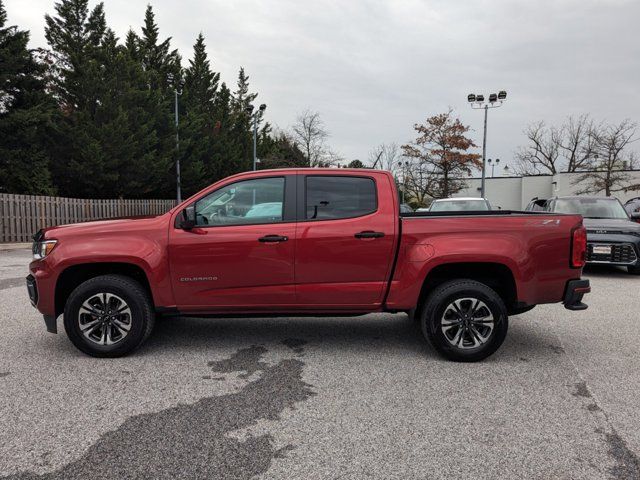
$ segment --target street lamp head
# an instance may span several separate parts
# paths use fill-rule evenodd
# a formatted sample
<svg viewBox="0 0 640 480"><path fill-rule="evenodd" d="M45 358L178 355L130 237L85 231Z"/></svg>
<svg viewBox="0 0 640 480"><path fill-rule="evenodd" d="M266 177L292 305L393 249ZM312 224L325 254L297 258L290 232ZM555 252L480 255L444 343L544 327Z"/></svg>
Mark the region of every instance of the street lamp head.
<svg viewBox="0 0 640 480"><path fill-rule="evenodd" d="M496 159L495 161L497 165L498 164L500 163L500 159Z"/></svg>
<svg viewBox="0 0 640 480"><path fill-rule="evenodd" d="M262 112L264 112L265 111L267 106L265 105L267 104L262 104L259 106L259 110Z"/></svg>
<svg viewBox="0 0 640 480"><path fill-rule="evenodd" d="M476 101L476 95L472 93L473 94L469 94L467 98L469 103L472 103Z"/></svg>
<svg viewBox="0 0 640 480"><path fill-rule="evenodd" d="M505 100L506 100L507 94L508 93L504 90L500 90L498 94L498 99L502 101Z"/></svg>
<svg viewBox="0 0 640 480"><path fill-rule="evenodd" d="M493 93L489 95L489 102L491 103L495 103L498 99L498 98L497 94Z"/></svg>
<svg viewBox="0 0 640 480"><path fill-rule="evenodd" d="M483 94L480 94L476 95L476 101L479 102L483 102L484 100L484 96Z"/></svg>

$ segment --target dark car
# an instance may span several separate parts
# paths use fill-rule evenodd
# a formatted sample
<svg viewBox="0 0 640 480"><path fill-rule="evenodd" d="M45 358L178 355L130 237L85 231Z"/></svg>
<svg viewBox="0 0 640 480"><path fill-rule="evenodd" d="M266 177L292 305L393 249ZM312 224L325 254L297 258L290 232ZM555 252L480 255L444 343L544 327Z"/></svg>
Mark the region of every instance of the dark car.
<svg viewBox="0 0 640 480"><path fill-rule="evenodd" d="M603 197L577 196L575 197L558 197L547 200L545 206L546 211L557 213L577 213L582 215L584 219L584 224L587 229L587 263L626 266L629 273L640 275L640 225L631 220L630 216L617 198Z"/></svg>
<svg viewBox="0 0 640 480"><path fill-rule="evenodd" d="M543 199L536 197L534 197L525 208L525 211L545 211L548 200L543 198Z"/></svg>
<svg viewBox="0 0 640 480"><path fill-rule="evenodd" d="M403 203L401 204L400 205L400 212L403 213L412 213L414 210L407 204Z"/></svg>

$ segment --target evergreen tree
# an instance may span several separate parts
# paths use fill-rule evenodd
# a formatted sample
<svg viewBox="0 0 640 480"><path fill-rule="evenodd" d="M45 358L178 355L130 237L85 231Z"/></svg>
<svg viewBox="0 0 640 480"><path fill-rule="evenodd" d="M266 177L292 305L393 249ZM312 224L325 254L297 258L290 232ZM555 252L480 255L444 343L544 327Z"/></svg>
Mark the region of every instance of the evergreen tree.
<svg viewBox="0 0 640 480"><path fill-rule="evenodd" d="M125 48L128 54L132 60L139 61L139 46L140 40L136 33L131 29L129 29L126 36L125 43Z"/></svg>
<svg viewBox="0 0 640 480"><path fill-rule="evenodd" d="M256 98L257 94L249 92L249 77L247 76L243 67L241 67L239 71L237 83L237 89L234 93L233 105L235 112L245 111L248 106L252 104Z"/></svg>
<svg viewBox="0 0 640 480"><path fill-rule="evenodd" d="M194 193L208 185L211 181L207 173L215 169L212 159L216 121L215 116L216 105L215 101L219 78L219 73L213 72L210 67L210 63L207 57L204 37L200 33L194 46L194 56L185 72L185 84L182 98L185 112L184 119L180 129L181 144L180 151L182 178L182 186L186 196Z"/></svg>
<svg viewBox="0 0 640 480"><path fill-rule="evenodd" d="M261 121L262 113L255 110L250 114L248 110L255 100L258 95L249 91L249 78L242 66L239 71L236 90L231 103L233 116L232 139L238 144L232 151L241 151L240 156L229 157L230 168L234 171L243 171L252 169L252 145L253 115L258 115L258 121Z"/></svg>
<svg viewBox="0 0 640 480"><path fill-rule="evenodd" d="M253 114L262 123L262 111L249 113L246 108L256 100L257 94L250 91L249 78L241 67L236 86L233 94L212 68L206 53L204 37L200 34L196 39L193 58L183 73L179 53L171 47L171 37L162 40L152 7L146 9L141 35L129 30L122 44L107 24L102 2L90 9L88 0L57 0L54 15L46 15L45 35L50 47L48 69L27 50L28 33L6 26L6 14L0 0L0 165L0 189L11 191L49 193L56 189L59 195L95 198L130 197L172 197L175 193L175 163L180 155L185 196L218 179L251 168ZM272 136L269 124L261 128L258 143L260 157L276 163L296 162L300 151L285 135ZM179 100L180 132L180 149L176 150L174 116L174 90L183 90Z"/></svg>
<svg viewBox="0 0 640 480"><path fill-rule="evenodd" d="M285 132L279 132L272 134L270 125L267 123L261 130L258 141L258 155L261 160L259 167L260 169L283 168L308 167L308 163L305 154L291 138Z"/></svg>
<svg viewBox="0 0 640 480"><path fill-rule="evenodd" d="M175 163L177 159L177 154L175 146L175 127L173 123L174 109L174 90L179 89L182 78L181 59L176 49L172 51L170 46L171 36L159 43L159 29L155 21L155 15L150 4L145 11L144 25L138 44L137 55L141 63L147 86L154 97L159 109L155 117L155 130L157 137L157 151L160 158L159 163L166 164L168 168L164 173L164 180L157 190L157 194L172 198L175 193Z"/></svg>
<svg viewBox="0 0 640 480"><path fill-rule="evenodd" d="M64 112L69 113L79 110L91 113L95 112L98 90L100 86L96 81L99 76L99 64L96 60L96 54L106 30L106 22L104 16L103 3L98 4L90 13L88 7L88 0L63 0L55 4L56 18L45 14L45 36L53 51L55 61L54 92Z"/></svg>
<svg viewBox="0 0 640 480"><path fill-rule="evenodd" d="M214 104L214 116L215 120L214 129L214 138L212 160L208 166L206 172L210 180L213 181L243 170L240 165L243 163L244 147L241 137L240 140L236 133L236 115L233 110L232 105L233 98L230 90L223 81L216 96Z"/></svg>
<svg viewBox="0 0 640 480"><path fill-rule="evenodd" d="M161 190L166 178L166 173L170 166L168 158L160 152L161 145L156 130L156 117L163 114L164 110L157 102L156 95L145 87L145 77L140 64L131 56L127 47L119 46L113 32L108 31L103 43L103 60L105 75L103 81L105 92L96 121L98 137L104 162L110 169L105 173L110 181L108 194L113 197L146 198L164 194Z"/></svg>
<svg viewBox="0 0 640 480"><path fill-rule="evenodd" d="M47 16L46 36L54 53L56 74L55 93L63 114L59 123L54 174L56 184L63 195L99 198L173 196L168 175L174 154L172 138L174 130L170 120L170 100L168 92L150 88L151 78L157 77L157 71L145 70L141 59L141 41L129 33L127 46L120 46L114 32L107 28L101 3L89 14L87 0L63 0L56 5L57 17Z"/></svg>
<svg viewBox="0 0 640 480"><path fill-rule="evenodd" d="M36 60L34 53L27 48L30 33L20 30L15 26L6 26L7 16L2 0L0 0L0 192L11 192L25 194L54 194L49 168L48 140L50 135L51 120L55 108L45 91L44 66Z"/></svg>
<svg viewBox="0 0 640 480"><path fill-rule="evenodd" d="M155 15L150 4L145 11L144 25L142 28L142 36L138 42L139 46L140 59L144 70L148 74L149 88L165 90L172 85L172 81L167 79L172 76L176 80L181 76L180 57L176 49L170 51L170 47L171 36L159 43L159 29L155 21Z"/></svg>
<svg viewBox="0 0 640 480"><path fill-rule="evenodd" d="M55 4L56 17L46 15L45 36L52 50L54 59L52 89L62 114L57 125L57 134L52 152L54 159L52 166L53 179L61 195L68 196L81 196L98 197L107 195L103 191L109 180L104 172L109 168L104 163L101 145L97 138L95 118L102 94L103 86L99 55L99 48L106 30L102 4L98 4L90 13L87 0L63 0Z"/></svg>

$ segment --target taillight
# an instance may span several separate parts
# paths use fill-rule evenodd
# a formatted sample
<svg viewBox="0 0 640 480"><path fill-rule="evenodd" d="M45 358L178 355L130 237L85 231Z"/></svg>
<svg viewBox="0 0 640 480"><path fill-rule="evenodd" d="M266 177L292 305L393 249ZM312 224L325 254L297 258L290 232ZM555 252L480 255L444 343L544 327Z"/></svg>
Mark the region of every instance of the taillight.
<svg viewBox="0 0 640 480"><path fill-rule="evenodd" d="M571 255L571 268L582 268L585 264L587 244L587 236L585 226L581 226L573 230L572 234Z"/></svg>

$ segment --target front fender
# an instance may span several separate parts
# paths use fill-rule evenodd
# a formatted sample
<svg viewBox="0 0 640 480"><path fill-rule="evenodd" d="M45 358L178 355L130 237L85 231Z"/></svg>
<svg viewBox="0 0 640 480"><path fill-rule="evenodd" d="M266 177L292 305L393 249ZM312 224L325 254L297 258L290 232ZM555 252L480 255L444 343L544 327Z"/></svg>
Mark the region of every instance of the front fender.
<svg viewBox="0 0 640 480"><path fill-rule="evenodd" d="M156 306L171 306L175 304L171 287L166 249L161 241L145 236L124 234L120 232L117 236L105 234L98 237L87 238L81 235L61 239L49 256L42 260L36 260L30 264L30 271L36 279L39 296L37 308L44 315L55 315L55 294L57 281L62 273L70 267L83 265L117 263L135 265L145 273L152 293L153 301Z"/></svg>

